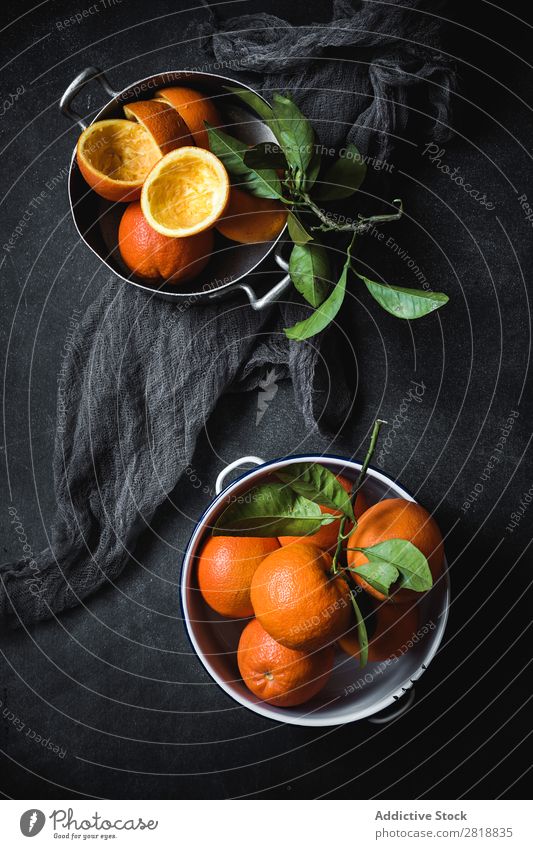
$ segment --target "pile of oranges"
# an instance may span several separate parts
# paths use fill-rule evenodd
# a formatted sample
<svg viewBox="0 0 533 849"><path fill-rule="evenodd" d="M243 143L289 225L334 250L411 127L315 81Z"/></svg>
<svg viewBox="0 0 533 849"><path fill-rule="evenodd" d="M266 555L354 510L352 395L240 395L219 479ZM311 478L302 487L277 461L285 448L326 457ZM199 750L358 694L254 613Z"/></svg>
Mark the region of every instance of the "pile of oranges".
<svg viewBox="0 0 533 849"><path fill-rule="evenodd" d="M231 184L225 166L209 149L206 123L216 127L223 123L218 109L209 97L188 87L171 87L157 91L152 99L130 103L124 106L125 117L98 121L88 127L80 136L77 147L77 161L81 174L92 190L109 201L129 203L121 219L118 236L120 254L127 268L140 278L178 283L192 280L205 268L214 249L214 228L228 239L241 243L252 243L272 240L280 233L286 223L286 211L278 201L254 197Z"/></svg>
<svg viewBox="0 0 533 849"><path fill-rule="evenodd" d="M345 571L341 568L332 573L332 555L337 545L340 516L338 520L322 526L318 533L302 537L278 537L212 536L205 543L196 561L198 586L205 602L221 616L245 620L237 651L237 663L243 682L257 698L280 707L297 706L314 697L326 684L333 668L336 648L358 659L360 650L357 628ZM360 492L353 509L358 523L354 530L347 527L346 563L358 584L368 593L369 661L383 661L390 657L413 636L418 627L416 601L420 593L393 587L386 598L357 574L357 567L368 561L363 554L349 549L369 547L393 538L411 541L427 558L434 582L441 576L444 561L443 542L438 526L428 512L418 504L399 498L383 500L369 507ZM350 482L339 476L338 480L348 492ZM322 512L336 513L329 508L321 507Z"/></svg>

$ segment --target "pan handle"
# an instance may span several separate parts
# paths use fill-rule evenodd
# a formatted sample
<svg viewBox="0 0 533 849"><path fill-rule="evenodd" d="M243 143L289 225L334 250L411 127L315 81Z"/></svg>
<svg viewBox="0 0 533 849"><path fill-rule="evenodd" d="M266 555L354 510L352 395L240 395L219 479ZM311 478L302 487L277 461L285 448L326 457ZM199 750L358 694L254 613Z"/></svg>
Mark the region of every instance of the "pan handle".
<svg viewBox="0 0 533 849"><path fill-rule="evenodd" d="M265 461L259 457L253 456L245 456L234 461L229 464L221 471L217 477L215 485L215 491L218 496L224 487L224 482L228 474L243 465L248 463L252 463L256 465L263 465Z"/></svg>
<svg viewBox="0 0 533 849"><path fill-rule="evenodd" d="M280 281L265 294L261 297L258 297L253 289L248 284L241 284L236 287L241 289L249 299L250 305L255 311L259 311L270 305L282 295L288 288L291 282L290 275L287 273ZM288 272L288 263L281 255L278 248L275 254L275 259L279 267Z"/></svg>
<svg viewBox="0 0 533 849"><path fill-rule="evenodd" d="M415 689L413 685L405 696L397 701L401 702L398 707L391 712L383 715L372 716L368 717L368 721L374 724L380 725L385 724L391 721L399 718L411 708L415 700Z"/></svg>
<svg viewBox="0 0 533 849"><path fill-rule="evenodd" d="M84 86L91 80L96 79L100 83L107 94L113 98L117 96L119 92L115 91L111 86L104 73L99 69L93 66L90 66L81 71L66 89L61 98L59 104L60 111L66 116L79 125L82 130L87 129L87 124L81 116L72 109L71 104L74 99Z"/></svg>

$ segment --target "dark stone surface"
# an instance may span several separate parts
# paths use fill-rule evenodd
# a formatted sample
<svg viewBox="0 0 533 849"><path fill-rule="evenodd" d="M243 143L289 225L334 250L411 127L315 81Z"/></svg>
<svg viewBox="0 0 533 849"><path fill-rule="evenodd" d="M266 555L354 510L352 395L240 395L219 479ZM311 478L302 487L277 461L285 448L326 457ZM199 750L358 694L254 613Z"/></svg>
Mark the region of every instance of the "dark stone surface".
<svg viewBox="0 0 533 849"><path fill-rule="evenodd" d="M343 320L358 353L356 414L344 432L331 442L305 431L288 384L283 383L257 426L257 392L222 398L196 451L193 465L202 490L185 478L138 545L135 560L118 582L54 621L1 637L0 724L3 794L19 798L80 796L137 797L319 796L428 798L522 796L530 760L522 740L529 723L529 613L522 597L530 583L530 512L526 510L518 528L506 529L532 484L530 367L531 333L529 299L533 239L518 199L524 192L533 203L532 159L531 72L519 56L527 56L527 25L485 3L472 1L450 28L449 51L463 57L455 136L439 159L492 201L495 209L484 208L415 147L404 141L382 196L402 196L407 212L403 222L387 230L399 249L369 240L361 253L368 267L403 285L417 285L410 256L433 287L450 293L451 303L437 315L412 325L400 323L377 308L354 281ZM446 535L453 591L450 621L442 649L417 687L417 703L403 720L378 729L365 722L324 731L278 726L241 709L212 683L192 652L181 624L177 596L181 554L221 466L249 452L269 458L310 450L361 456L371 423L378 414L393 421L412 379L425 384L421 403L412 405L381 465L435 512ZM25 88L2 116L2 246L25 214L29 223L11 251L2 250L2 350L7 354L3 395L5 409L2 528L3 561L22 554L6 508L15 506L33 551L43 548L54 507L50 466L55 424L55 392L61 352L73 310L83 310L105 279L97 261L79 241L70 220L64 175L77 133L58 112L57 101L68 82L87 64L103 66L117 87L162 69L199 64L193 41L181 42L186 23L195 19L184 3L132 1L97 12L67 28L57 25L74 10L66 3L42 4L4 30L2 100ZM510 412L519 411L498 465L482 478ZM223 15L261 8L286 15L286 2L222 4ZM325 4L291 3L291 20L327 17ZM87 88L80 107L88 112L100 103L98 88ZM34 740L34 731L61 749L57 755ZM481 490L467 511L461 507L476 486ZM512 2L507 12L525 14ZM24 3L10 14L23 15Z"/></svg>

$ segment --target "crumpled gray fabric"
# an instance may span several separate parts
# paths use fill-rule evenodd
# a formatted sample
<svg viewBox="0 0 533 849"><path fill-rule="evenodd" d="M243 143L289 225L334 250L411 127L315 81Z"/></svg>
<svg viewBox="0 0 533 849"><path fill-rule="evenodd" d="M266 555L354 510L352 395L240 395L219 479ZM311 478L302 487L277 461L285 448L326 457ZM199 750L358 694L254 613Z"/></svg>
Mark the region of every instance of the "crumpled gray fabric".
<svg viewBox="0 0 533 849"><path fill-rule="evenodd" d="M264 313L255 313L240 300L210 305L193 304L187 310L142 295L112 279L84 315L63 373L65 418L55 440L54 464L57 516L50 531L50 547L34 560L0 566L0 619L11 626L34 623L71 607L122 572L140 532L149 525L158 506L170 495L191 460L197 437L222 393L237 386L248 389L257 385L269 367L290 377L307 428L338 427L353 401L336 368L335 419L322 417L323 402L330 389L320 386L325 362L339 346L319 338L303 344L288 341L282 331L307 314L299 304L281 304ZM371 139L382 157L388 154L395 135L404 132L411 95L422 91L439 139L447 120L450 88L454 85L454 69L435 49L438 30L436 19L421 15L413 20L410 9L420 5L412 0L383 4L364 3L357 12L347 0L335 0L333 21L329 25L294 27L270 15L244 16L218 27L211 15L206 26L218 64L236 60L253 73L266 72L263 89L292 89L306 114L315 119L321 139L329 144L343 142L347 137L366 150ZM326 62L325 50L349 48L350 62Z"/></svg>
<svg viewBox="0 0 533 849"><path fill-rule="evenodd" d="M214 55L221 68L237 68L262 74L262 91L268 96L268 91L286 89L293 92L304 114L313 116L321 143L338 147L351 141L362 151L385 159L390 156L396 140L404 136L408 121L416 117L408 107L420 110L425 119L425 132L437 141L445 141L449 136L450 97L457 85L456 63L441 51L442 23L439 12L446 4L440 0L405 0L389 2L334 0L332 19L330 23L293 26L271 14L246 15L227 21L213 36ZM338 61L327 61L333 55Z"/></svg>
<svg viewBox="0 0 533 849"><path fill-rule="evenodd" d="M241 299L181 310L158 298L149 298L112 279L87 311L73 339L70 354L61 372L65 417L57 434L53 464L58 513L50 533L50 548L33 560L1 567L0 615L12 625L30 624L72 606L122 571L138 535L148 526L158 506L169 496L192 458L197 437L222 393L242 379L250 388L260 380L265 362L275 367L278 375L290 375L298 392L308 428L315 425L310 390L314 372L314 352L311 346L299 347L285 342L281 328L298 316L299 307L286 304L274 315L254 312Z"/></svg>

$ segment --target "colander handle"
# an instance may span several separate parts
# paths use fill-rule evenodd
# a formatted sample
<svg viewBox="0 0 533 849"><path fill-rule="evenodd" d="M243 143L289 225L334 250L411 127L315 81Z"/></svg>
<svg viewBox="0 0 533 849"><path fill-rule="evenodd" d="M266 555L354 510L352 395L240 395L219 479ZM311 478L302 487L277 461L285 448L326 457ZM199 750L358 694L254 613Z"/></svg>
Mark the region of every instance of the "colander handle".
<svg viewBox="0 0 533 849"><path fill-rule="evenodd" d="M242 290L248 298L251 306L255 311L259 311L270 305L282 295L287 290L290 285L291 281L290 275L287 273L278 283L262 296L258 297L253 289L247 284L240 284L236 287ZM288 263L282 256L278 248L275 254L275 261L282 270L288 272Z"/></svg>
<svg viewBox="0 0 533 849"><path fill-rule="evenodd" d="M72 108L71 103L85 85L93 79L98 81L109 96L113 98L119 93L112 88L104 73L99 69L93 66L90 66L81 71L66 89L61 98L59 104L60 111L74 122L84 131L88 126L84 119L76 112Z"/></svg>
<svg viewBox="0 0 533 849"><path fill-rule="evenodd" d="M223 490L225 480L228 474L245 464L251 463L255 465L262 465L265 461L259 457L253 456L245 456L234 461L229 464L221 471L217 477L215 485L215 491L217 495Z"/></svg>
<svg viewBox="0 0 533 849"><path fill-rule="evenodd" d="M397 719L409 710L412 706L415 700L415 689L413 685L404 697L400 699L400 705L390 712L383 715L372 716L368 717L368 721L374 724L379 725L385 724L393 720Z"/></svg>

